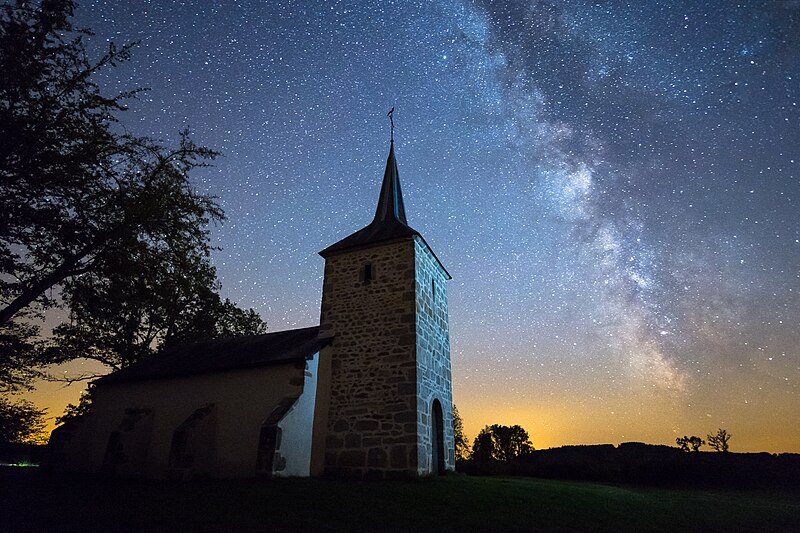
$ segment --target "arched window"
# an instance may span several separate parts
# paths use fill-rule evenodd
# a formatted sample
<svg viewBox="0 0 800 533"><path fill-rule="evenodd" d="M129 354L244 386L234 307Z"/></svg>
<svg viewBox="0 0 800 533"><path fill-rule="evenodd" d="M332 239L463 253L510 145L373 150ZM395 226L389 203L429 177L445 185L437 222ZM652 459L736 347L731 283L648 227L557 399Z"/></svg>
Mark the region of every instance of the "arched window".
<svg viewBox="0 0 800 533"><path fill-rule="evenodd" d="M173 479L188 479L199 476L208 475L212 471L214 452L214 404L207 404L197 409L174 430L168 460L168 478Z"/></svg>
<svg viewBox="0 0 800 533"><path fill-rule="evenodd" d="M278 404L270 413L263 423L260 430L256 465L256 472L261 475L272 476L276 470L281 470L285 468L285 459L281 461L276 461L281 445L282 432L278 424L294 404L297 399L296 397L287 397L280 400Z"/></svg>
<svg viewBox="0 0 800 533"><path fill-rule="evenodd" d="M360 271L360 281L365 284L371 283L375 276L375 271L374 267L372 263L365 263L362 267Z"/></svg>
<svg viewBox="0 0 800 533"><path fill-rule="evenodd" d="M119 474L125 476L141 476L145 473L147 453L150 441L150 434L153 418L151 409L141 409L127 408L124 412L124 417L118 426L110 433L107 443L101 471L111 474Z"/></svg>

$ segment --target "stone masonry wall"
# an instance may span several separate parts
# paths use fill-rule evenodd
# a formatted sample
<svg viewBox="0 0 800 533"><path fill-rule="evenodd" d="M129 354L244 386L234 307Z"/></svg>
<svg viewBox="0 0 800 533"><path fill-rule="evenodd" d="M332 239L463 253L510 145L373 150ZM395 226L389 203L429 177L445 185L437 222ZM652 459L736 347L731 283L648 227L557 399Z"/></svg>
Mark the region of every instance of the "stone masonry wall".
<svg viewBox="0 0 800 533"><path fill-rule="evenodd" d="M450 348L446 283L446 274L426 244L419 237L415 237L416 295L417 332L416 347L418 393L417 401L418 473L424 475L435 473L437 466L432 464L433 421L432 410L433 400L438 399L441 405L443 414L443 424L445 468L453 471L455 467L455 455L452 416L452 398Z"/></svg>
<svg viewBox="0 0 800 533"><path fill-rule="evenodd" d="M320 327L320 335L335 335L331 350L330 402L327 420L327 435L325 441L325 473L355 477L392 477L415 476L418 471L417 430L418 418L415 351L416 347L416 321L414 240L406 239L326 257ZM368 263L372 265L373 280L363 281L363 267Z"/></svg>

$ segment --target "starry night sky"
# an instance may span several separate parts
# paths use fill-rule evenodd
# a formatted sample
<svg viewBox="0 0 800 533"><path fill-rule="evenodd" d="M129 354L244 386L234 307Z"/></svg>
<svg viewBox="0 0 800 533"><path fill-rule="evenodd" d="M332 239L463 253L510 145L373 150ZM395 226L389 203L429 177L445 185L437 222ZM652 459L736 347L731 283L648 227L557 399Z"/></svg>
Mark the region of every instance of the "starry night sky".
<svg viewBox="0 0 800 533"><path fill-rule="evenodd" d="M224 152L214 167L195 174L197 187L217 195L229 218L212 232L223 295L262 313L271 331L318 324L323 268L318 251L369 223L374 213L390 137L386 112L395 105L396 151L410 225L422 233L454 278L448 285L454 396L471 439L485 423L522 424L538 448L567 444L639 441L674 444L674 437L729 429L732 451L800 451L800 107L800 1L695 2L475 1L468 0L283 2L258 0L169 2L86 0L78 7L77 22L96 31L90 48L98 53L107 42L141 41L133 60L99 78L109 92L149 86L121 119L129 130L171 142L188 125L199 142ZM60 402L67 392L44 388L38 393Z"/></svg>

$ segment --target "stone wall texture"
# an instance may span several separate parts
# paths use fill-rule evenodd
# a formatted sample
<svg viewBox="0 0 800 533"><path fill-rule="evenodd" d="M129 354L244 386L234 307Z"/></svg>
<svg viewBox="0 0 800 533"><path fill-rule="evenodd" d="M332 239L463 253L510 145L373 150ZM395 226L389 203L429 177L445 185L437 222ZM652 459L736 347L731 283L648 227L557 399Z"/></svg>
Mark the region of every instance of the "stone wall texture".
<svg viewBox="0 0 800 533"><path fill-rule="evenodd" d="M320 326L320 334L335 336L331 349L330 396L325 443L324 472L335 475L374 478L414 476L431 473L431 446L430 409L434 396L441 402L445 419L445 448L452 448L449 340L447 333L447 311L443 272L423 242L416 237L332 255L326 258ZM436 300L430 293L431 276L438 276ZM372 279L364 280L364 266L371 265ZM421 318L421 311L428 309L430 316ZM417 355L426 349L420 362ZM449 459L453 451L444 453Z"/></svg>
<svg viewBox="0 0 800 533"><path fill-rule="evenodd" d="M455 454L452 415L452 397L450 347L446 285L447 275L427 245L419 237L415 238L416 306L417 323L416 327L417 395L418 471L421 475L433 473L437 466L430 463L433 456L433 423L432 406L435 399L441 403L443 416L444 464L446 470L455 470Z"/></svg>

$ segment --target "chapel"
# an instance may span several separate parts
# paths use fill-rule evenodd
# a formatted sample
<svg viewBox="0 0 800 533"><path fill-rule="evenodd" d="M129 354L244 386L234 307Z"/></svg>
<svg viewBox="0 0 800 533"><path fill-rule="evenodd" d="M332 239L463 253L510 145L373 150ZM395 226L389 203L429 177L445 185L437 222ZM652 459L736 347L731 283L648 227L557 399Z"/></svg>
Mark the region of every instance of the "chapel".
<svg viewBox="0 0 800 533"><path fill-rule="evenodd" d="M374 219L366 226L319 252L325 263L319 326L177 346L95 381L91 414L55 430L51 439L54 466L65 470L97 472L129 477L182 479L266 476L337 476L375 479L435 475L454 469L450 348L446 283L451 277L420 233L407 222L392 138Z"/></svg>

